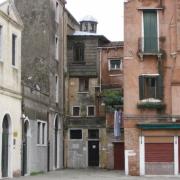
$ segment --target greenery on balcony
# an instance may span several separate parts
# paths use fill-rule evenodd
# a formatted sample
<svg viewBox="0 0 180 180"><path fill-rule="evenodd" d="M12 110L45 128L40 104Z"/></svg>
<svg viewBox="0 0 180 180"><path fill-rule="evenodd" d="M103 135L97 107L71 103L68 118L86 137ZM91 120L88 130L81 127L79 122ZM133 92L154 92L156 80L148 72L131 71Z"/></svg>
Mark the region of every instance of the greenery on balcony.
<svg viewBox="0 0 180 180"><path fill-rule="evenodd" d="M166 107L164 103L160 102L152 102L146 101L148 102L141 102L137 104L137 107L140 109L154 109L161 110L166 108L164 107Z"/></svg>
<svg viewBox="0 0 180 180"><path fill-rule="evenodd" d="M113 90L107 89L109 90L103 90L102 94L101 92L102 101L105 105L107 108L114 109L123 105L123 95L122 91L118 90Z"/></svg>

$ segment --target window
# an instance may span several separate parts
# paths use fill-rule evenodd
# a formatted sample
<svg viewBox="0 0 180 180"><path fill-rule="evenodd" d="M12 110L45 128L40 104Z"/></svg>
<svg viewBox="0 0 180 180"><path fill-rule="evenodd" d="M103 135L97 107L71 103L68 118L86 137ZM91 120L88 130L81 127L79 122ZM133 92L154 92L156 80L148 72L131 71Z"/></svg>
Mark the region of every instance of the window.
<svg viewBox="0 0 180 180"><path fill-rule="evenodd" d="M93 106L88 106L87 109L87 116L95 116L95 107Z"/></svg>
<svg viewBox="0 0 180 180"><path fill-rule="evenodd" d="M84 61L84 44L82 43L76 43L74 46L74 52L73 50L74 56L74 62L77 63L83 63Z"/></svg>
<svg viewBox="0 0 180 180"><path fill-rule="evenodd" d="M42 123L42 144L45 144L45 123Z"/></svg>
<svg viewBox="0 0 180 180"><path fill-rule="evenodd" d="M43 121L37 121L37 144L40 145L46 145L47 143L46 144L47 134L47 123Z"/></svg>
<svg viewBox="0 0 180 180"><path fill-rule="evenodd" d="M41 128L41 123L39 121L37 124L37 144L40 144L40 128L41 130L40 126Z"/></svg>
<svg viewBox="0 0 180 180"><path fill-rule="evenodd" d="M143 75L139 77L139 88L140 96L140 100L145 99L153 98L156 99L162 99L162 79L160 75Z"/></svg>
<svg viewBox="0 0 180 180"><path fill-rule="evenodd" d="M59 15L60 17L59 7L59 3L60 2L56 1L55 14L55 19L58 24L59 22L59 17L60 19Z"/></svg>
<svg viewBox="0 0 180 180"><path fill-rule="evenodd" d="M143 12L143 21L144 25L143 29L144 35L144 48L143 46L144 53L156 53L158 50L158 30L157 25L158 27L157 20L157 11L155 10L146 10L144 11Z"/></svg>
<svg viewBox="0 0 180 180"><path fill-rule="evenodd" d="M73 106L73 116L80 116L80 107L78 106Z"/></svg>
<svg viewBox="0 0 180 180"><path fill-rule="evenodd" d="M56 97L55 98L57 99L55 100L57 104L59 101L59 78L57 74L55 77L55 82L56 80L55 84L56 82L55 87L55 93Z"/></svg>
<svg viewBox="0 0 180 180"><path fill-rule="evenodd" d="M16 42L17 36L13 34L12 37L12 65L15 66L16 64Z"/></svg>
<svg viewBox="0 0 180 180"><path fill-rule="evenodd" d="M87 78L79 78L79 92L87 92L89 89L89 79Z"/></svg>
<svg viewBox="0 0 180 180"><path fill-rule="evenodd" d="M79 130L75 130L71 129L70 132L70 139L82 139L82 130L78 129Z"/></svg>
<svg viewBox="0 0 180 180"><path fill-rule="evenodd" d="M122 70L122 60L118 59L113 59L109 60L109 70Z"/></svg>
<svg viewBox="0 0 180 180"><path fill-rule="evenodd" d="M91 32L95 32L95 24L93 23L91 23Z"/></svg>
<svg viewBox="0 0 180 180"><path fill-rule="evenodd" d="M85 31L88 31L88 23L85 23Z"/></svg>
<svg viewBox="0 0 180 180"><path fill-rule="evenodd" d="M58 60L59 58L59 39L56 35L55 37L55 59Z"/></svg>
<svg viewBox="0 0 180 180"><path fill-rule="evenodd" d="M92 129L88 130L88 139L99 139L99 130L97 129Z"/></svg>
<svg viewBox="0 0 180 180"><path fill-rule="evenodd" d="M2 51L3 53L2 48L2 26L0 26L0 60L2 60Z"/></svg>

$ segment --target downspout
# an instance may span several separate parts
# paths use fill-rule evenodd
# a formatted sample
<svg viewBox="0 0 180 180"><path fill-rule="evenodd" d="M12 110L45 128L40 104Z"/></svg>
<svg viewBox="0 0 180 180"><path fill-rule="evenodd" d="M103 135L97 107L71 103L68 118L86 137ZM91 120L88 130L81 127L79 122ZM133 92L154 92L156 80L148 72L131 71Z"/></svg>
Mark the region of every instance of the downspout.
<svg viewBox="0 0 180 180"><path fill-rule="evenodd" d="M64 49L65 51L64 45L65 41L64 40L64 31L65 33L64 29L65 25L64 27L65 21L64 23L65 19L64 21L65 17L65 5L64 3L63 10L63 19L62 23L63 21L62 26L62 52L63 56L62 63L63 70L62 68L63 77L62 75L63 81L63 112L62 117L63 119L62 121L63 125L62 123L63 130L62 128L63 138L63 151L62 156L63 160L62 158L63 164L63 169L65 165L65 156L64 158L65 152L65 141L64 136L65 138L64 126L64 122L66 119L66 117L64 115L66 105L65 102L65 84L64 69L64 64L65 56Z"/></svg>
<svg viewBox="0 0 180 180"><path fill-rule="evenodd" d="M101 65L102 57L102 49L100 47L100 81L99 79L100 87L100 94L102 90L101 84L102 82L102 78L101 80L102 76L102 72L101 67L102 69Z"/></svg>

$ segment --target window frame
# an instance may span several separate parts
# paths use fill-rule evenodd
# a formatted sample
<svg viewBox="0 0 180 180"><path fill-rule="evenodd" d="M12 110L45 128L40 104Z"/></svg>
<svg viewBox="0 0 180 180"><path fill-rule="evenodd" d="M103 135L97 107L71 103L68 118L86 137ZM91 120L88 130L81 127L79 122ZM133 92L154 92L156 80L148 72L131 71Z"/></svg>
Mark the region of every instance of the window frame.
<svg viewBox="0 0 180 180"><path fill-rule="evenodd" d="M160 92L163 90L161 89L162 87L163 86L161 81L162 81L161 77L162 78L160 74L143 74L139 76L139 99L141 100L154 99L158 100L162 100L162 93L164 92ZM145 80L148 78L155 78L155 93L154 91L155 97L149 97L145 97L145 88L147 89L148 87L148 89L152 88L150 86L146 87L145 87L146 85ZM149 95L150 96L150 92Z"/></svg>
<svg viewBox="0 0 180 180"><path fill-rule="evenodd" d="M68 136L69 134L69 138L67 138L71 141L82 141L83 139L83 129L79 128L70 128L69 131ZM82 131L81 132L81 139L71 139L71 131L75 130L73 131L78 130Z"/></svg>
<svg viewBox="0 0 180 180"><path fill-rule="evenodd" d="M72 106L72 116L75 117L80 117L80 114L81 110L80 106ZM75 108L78 107L79 109L79 115L75 116L77 115L74 115L74 113L73 109Z"/></svg>
<svg viewBox="0 0 180 180"><path fill-rule="evenodd" d="M3 62L3 26L4 25L0 24L0 62Z"/></svg>
<svg viewBox="0 0 180 180"><path fill-rule="evenodd" d="M84 43L80 42L76 42L78 43L74 43L73 48L73 63L77 64L81 64L85 63L85 58L84 60L85 54L85 47Z"/></svg>
<svg viewBox="0 0 180 180"><path fill-rule="evenodd" d="M46 121L38 120L37 119L37 146L47 146L47 122ZM39 126L38 125L39 123L41 125ZM39 127L40 127L39 131L38 128ZM43 129L44 126L44 131Z"/></svg>
<svg viewBox="0 0 180 180"><path fill-rule="evenodd" d="M58 62L59 60L59 36L57 35L55 35L55 58Z"/></svg>
<svg viewBox="0 0 180 180"><path fill-rule="evenodd" d="M122 58L109 58L108 63L108 67L109 71L122 71L123 67L123 62ZM119 68L112 68L111 66L111 62L114 61L119 61L120 63Z"/></svg>
<svg viewBox="0 0 180 180"><path fill-rule="evenodd" d="M12 36L12 50L11 48L12 54L11 63L13 67L16 67L17 65L17 48L18 50L17 45L18 36L14 33L13 32L11 38Z"/></svg>
<svg viewBox="0 0 180 180"><path fill-rule="evenodd" d="M79 78L79 92L81 93L85 92L89 92L89 82L89 78ZM82 81L83 83L82 87L83 85L83 90L81 90L81 85ZM88 87L86 87L87 85Z"/></svg>
<svg viewBox="0 0 180 180"><path fill-rule="evenodd" d="M156 11L157 15L157 49L159 53L160 48L160 44L159 40L160 34L160 30L159 15L159 10L157 9L144 9L143 11L142 9L141 22L142 20L141 27L142 25L141 30L141 42L142 46L141 49L142 47L142 52L146 51L145 50L145 49L144 45L145 47L144 42L145 42L144 39L145 38L144 35L145 37L144 32L144 12L147 11Z"/></svg>
<svg viewBox="0 0 180 180"><path fill-rule="evenodd" d="M58 103L59 103L59 77L57 73L55 76L55 102Z"/></svg>
<svg viewBox="0 0 180 180"><path fill-rule="evenodd" d="M87 117L95 117L96 115L96 106L92 105L88 105L86 108L87 112ZM93 107L94 109L94 115L89 115L89 108L90 108Z"/></svg>
<svg viewBox="0 0 180 180"><path fill-rule="evenodd" d="M60 4L58 0L56 0L55 3L55 20L58 24L59 23L60 13Z"/></svg>

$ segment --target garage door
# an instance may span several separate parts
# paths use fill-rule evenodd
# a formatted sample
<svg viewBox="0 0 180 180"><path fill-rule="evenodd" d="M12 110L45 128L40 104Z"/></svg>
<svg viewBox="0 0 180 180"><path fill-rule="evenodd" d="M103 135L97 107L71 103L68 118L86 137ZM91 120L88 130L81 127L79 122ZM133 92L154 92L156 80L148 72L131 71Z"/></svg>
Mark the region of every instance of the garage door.
<svg viewBox="0 0 180 180"><path fill-rule="evenodd" d="M174 145L171 143L146 143L145 146L145 162L173 162L174 160Z"/></svg>
<svg viewBox="0 0 180 180"><path fill-rule="evenodd" d="M146 174L159 175L170 175L174 173L174 146L173 137L145 137L145 172Z"/></svg>

